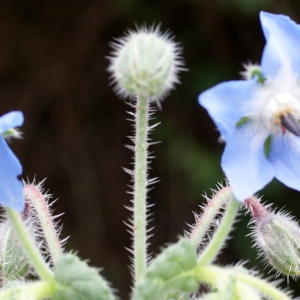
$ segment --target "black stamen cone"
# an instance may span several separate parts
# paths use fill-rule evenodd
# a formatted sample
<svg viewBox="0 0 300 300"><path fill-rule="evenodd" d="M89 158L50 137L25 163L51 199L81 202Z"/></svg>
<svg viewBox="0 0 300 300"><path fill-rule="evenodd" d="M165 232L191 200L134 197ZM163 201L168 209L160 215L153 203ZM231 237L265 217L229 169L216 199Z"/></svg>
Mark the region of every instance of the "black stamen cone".
<svg viewBox="0 0 300 300"><path fill-rule="evenodd" d="M287 114L280 117L281 122L283 127L284 127L292 133L297 136L300 137L300 127L298 122L296 118L291 114L287 113Z"/></svg>

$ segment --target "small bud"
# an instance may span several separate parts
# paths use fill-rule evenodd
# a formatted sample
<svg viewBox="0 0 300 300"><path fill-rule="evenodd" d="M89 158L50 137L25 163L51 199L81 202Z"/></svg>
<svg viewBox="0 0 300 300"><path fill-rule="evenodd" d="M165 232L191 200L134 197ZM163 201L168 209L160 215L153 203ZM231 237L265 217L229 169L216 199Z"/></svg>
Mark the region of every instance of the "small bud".
<svg viewBox="0 0 300 300"><path fill-rule="evenodd" d="M167 92L173 88L174 84L179 82L177 75L179 71L183 70L179 47L168 34L161 34L158 27L156 28L152 27L151 29L142 28L136 32L131 32L126 36L117 40L112 44L113 52L109 58L111 63L108 69L112 74L113 82L115 85L115 91L120 95L125 97L136 96L142 96L157 99L163 98Z"/></svg>
<svg viewBox="0 0 300 300"><path fill-rule="evenodd" d="M259 202L257 198L252 197L245 201L246 206L248 207L254 219L254 223L252 235L255 241L255 245L265 255L265 261L271 265L277 272L289 276L300 276L300 229L298 223L292 219L289 215L279 212L277 213L271 212Z"/></svg>

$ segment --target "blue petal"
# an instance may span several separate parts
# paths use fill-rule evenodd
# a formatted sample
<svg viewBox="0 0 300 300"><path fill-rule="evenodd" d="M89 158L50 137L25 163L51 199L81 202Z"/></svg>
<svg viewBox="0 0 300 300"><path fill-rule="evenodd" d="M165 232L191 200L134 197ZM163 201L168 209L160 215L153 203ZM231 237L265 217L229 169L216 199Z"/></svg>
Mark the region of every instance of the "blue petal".
<svg viewBox="0 0 300 300"><path fill-rule="evenodd" d="M294 72L299 73L300 63L300 25L298 25L288 17L283 15L277 15L264 12L260 12L260 18L263 31L267 42L263 52L262 60L261 64L263 73L267 77L274 77L277 73L281 66L289 66Z"/></svg>
<svg viewBox="0 0 300 300"><path fill-rule="evenodd" d="M271 181L274 176L274 171L272 166L267 159L264 153L264 143L269 133L267 132L256 123L249 121L236 130L227 143L222 158L221 165L228 179L230 185L237 200L242 201L248 198L261 189L268 183Z"/></svg>
<svg viewBox="0 0 300 300"><path fill-rule="evenodd" d="M0 117L0 135L7 131L10 128L14 128L22 125L24 121L23 113L19 111L12 111Z"/></svg>
<svg viewBox="0 0 300 300"><path fill-rule="evenodd" d="M209 114L217 126L222 136L226 139L227 141L235 130L238 122L244 116L249 113L249 108L247 104L251 102L253 94L256 89L256 79L249 81L231 81L222 83L200 94L198 100L201 105L206 108Z"/></svg>
<svg viewBox="0 0 300 300"><path fill-rule="evenodd" d="M272 135L270 151L269 156L269 160L273 165L275 172L275 177L280 181L289 187L300 191L300 138L295 136L291 133L287 133L280 135Z"/></svg>
<svg viewBox="0 0 300 300"><path fill-rule="evenodd" d="M0 136L0 204L11 208L21 212L24 210L24 202L22 190L23 188L22 183L16 177L22 173L22 167L19 161L7 144L4 138Z"/></svg>

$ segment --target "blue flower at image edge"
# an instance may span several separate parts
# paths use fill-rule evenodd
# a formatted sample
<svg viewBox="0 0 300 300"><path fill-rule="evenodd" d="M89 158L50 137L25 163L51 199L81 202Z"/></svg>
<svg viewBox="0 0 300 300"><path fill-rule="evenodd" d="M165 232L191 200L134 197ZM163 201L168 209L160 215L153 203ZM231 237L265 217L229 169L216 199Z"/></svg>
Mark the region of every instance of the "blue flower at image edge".
<svg viewBox="0 0 300 300"><path fill-rule="evenodd" d="M23 187L21 181L16 177L22 174L22 167L18 159L9 147L3 135L9 129L17 127L22 125L24 120L22 113L18 111L14 111L4 115L0 117L0 204L7 207L17 210L18 212L22 212L24 210Z"/></svg>
<svg viewBox="0 0 300 300"><path fill-rule="evenodd" d="M275 177L287 186L300 191L300 138L296 128L296 133L286 121L291 121L297 128L300 117L300 27L287 16L270 14L265 12L260 12L260 19L266 43L262 56L259 73L264 80L260 80L259 76L247 76L246 80L232 81L221 83L199 95L199 103L205 107L217 126L226 143L221 162L222 169L226 175L235 196L239 201L243 201L261 189ZM247 71L251 71L250 65Z"/></svg>

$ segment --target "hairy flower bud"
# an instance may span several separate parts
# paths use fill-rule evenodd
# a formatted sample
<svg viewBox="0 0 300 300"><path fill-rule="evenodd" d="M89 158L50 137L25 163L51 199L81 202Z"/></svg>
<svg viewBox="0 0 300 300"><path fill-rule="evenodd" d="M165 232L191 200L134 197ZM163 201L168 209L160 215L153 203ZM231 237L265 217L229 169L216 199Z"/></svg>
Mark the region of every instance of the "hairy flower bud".
<svg viewBox="0 0 300 300"><path fill-rule="evenodd" d="M182 66L183 64L180 57L180 49L178 46L168 34L161 34L158 27L156 28L152 27L151 29L142 28L136 32L131 32L126 36L117 40L112 44L113 54L109 57L111 64L108 70L112 73L113 80L117 94L127 97L130 96L143 96L157 99L161 99L178 81L177 75L180 70L183 70Z"/></svg>
<svg viewBox="0 0 300 300"><path fill-rule="evenodd" d="M255 197L252 197L246 201L246 204L250 210L254 218L254 223L252 235L255 241L255 246L260 249L264 255L265 261L271 265L277 272L289 276L300 276L300 229L298 223L292 219L289 215L280 212L276 213L268 211Z"/></svg>

